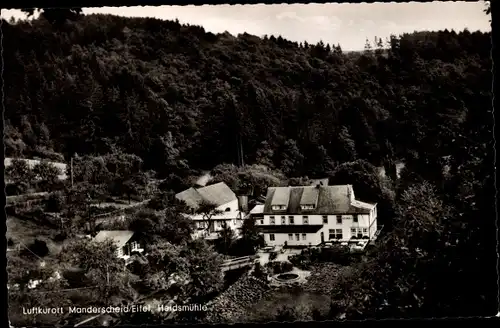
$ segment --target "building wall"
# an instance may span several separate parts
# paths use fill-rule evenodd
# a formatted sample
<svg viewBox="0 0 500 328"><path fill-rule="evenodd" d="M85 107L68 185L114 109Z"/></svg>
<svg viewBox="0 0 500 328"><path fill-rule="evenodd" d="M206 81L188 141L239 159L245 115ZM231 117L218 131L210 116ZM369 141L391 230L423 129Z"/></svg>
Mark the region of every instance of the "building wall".
<svg viewBox="0 0 500 328"><path fill-rule="evenodd" d="M358 222L353 222L353 215L341 215L342 220L340 224L337 221L337 215L326 215L327 219L325 224L323 215L307 215L308 224L313 225L324 225L316 234L306 234L306 240L302 240L302 233L300 237L300 241L296 241L294 233L293 240L289 241L288 233L275 234L275 241L271 241L269 232L264 234L266 243L271 246L278 245L283 245L286 240L288 245L316 245L321 243L321 233L323 233L324 241L330 241L330 230L334 230L334 237L338 237L338 230L341 230L341 239L335 239L333 240L347 241L361 233L364 236L368 236L371 240L377 229L376 214L376 210L368 214L357 214ZM285 221L285 225L290 225L290 217L293 217L293 224L298 225L306 224L302 215L289 215L285 214L273 215L265 214L263 219L256 221L256 225L271 225L271 217L274 216L274 225L278 226L282 225L282 218L284 215Z"/></svg>
<svg viewBox="0 0 500 328"><path fill-rule="evenodd" d="M319 231L318 233L309 233L305 234L307 239L303 240L303 235L301 232L299 235L299 241L296 240L296 235L294 232L292 235L292 240L290 240L288 233L276 233L272 234L266 233L264 235L264 240L268 246L281 246L285 244L285 242L290 246L295 246L302 245L300 246L314 245L321 243ZM274 241L270 239L271 235L274 235Z"/></svg>
<svg viewBox="0 0 500 328"><path fill-rule="evenodd" d="M223 230L222 222L226 221L226 224L234 230L241 227L243 219L240 213L239 208L239 204L237 199L217 207L217 209L223 212L221 215L213 216L210 221L212 225L211 231L219 231ZM197 229L206 229L208 225L208 222L204 220L202 215L191 215L190 217L196 222L195 224Z"/></svg>

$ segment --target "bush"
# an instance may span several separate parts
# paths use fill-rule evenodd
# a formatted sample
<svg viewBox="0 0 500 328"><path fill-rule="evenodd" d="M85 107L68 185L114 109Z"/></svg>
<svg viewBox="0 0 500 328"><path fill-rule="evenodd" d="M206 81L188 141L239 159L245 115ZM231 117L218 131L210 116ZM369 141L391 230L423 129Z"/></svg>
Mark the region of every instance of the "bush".
<svg viewBox="0 0 500 328"><path fill-rule="evenodd" d="M338 264L343 265L349 265L351 262L351 255L348 248L339 246L334 246L336 247L326 248L322 249L320 253L319 260L321 262L329 262Z"/></svg>
<svg viewBox="0 0 500 328"><path fill-rule="evenodd" d="M59 192L54 192L56 193L51 193L46 202L46 211L49 212L58 213L62 211L65 203L64 196Z"/></svg>
<svg viewBox="0 0 500 328"><path fill-rule="evenodd" d="M301 269L308 269L312 263L316 263L327 262L334 263L342 265L348 265L352 262L352 258L348 248L341 246L334 246L329 248L315 249L306 249L302 251L299 255L290 256L289 261L295 266Z"/></svg>
<svg viewBox="0 0 500 328"><path fill-rule="evenodd" d="M14 242L12 238L8 238L7 245L10 247L14 246Z"/></svg>
<svg viewBox="0 0 500 328"><path fill-rule="evenodd" d="M23 254L23 255L28 256L32 256L33 254L39 257L43 257L47 255L49 252L49 250L46 244L46 242L36 239L32 244L28 246L28 250L24 249Z"/></svg>
<svg viewBox="0 0 500 328"><path fill-rule="evenodd" d="M294 266L293 264L287 261L278 261L274 262L268 262L266 266L268 267L273 274L279 274L288 272L292 271L292 270Z"/></svg>
<svg viewBox="0 0 500 328"><path fill-rule="evenodd" d="M267 275L264 269L260 263L261 262L256 262L254 266L254 269L252 275L257 278L262 279L262 278L266 278Z"/></svg>
<svg viewBox="0 0 500 328"><path fill-rule="evenodd" d="M271 252L269 256L269 261L274 261L277 257L277 252Z"/></svg>

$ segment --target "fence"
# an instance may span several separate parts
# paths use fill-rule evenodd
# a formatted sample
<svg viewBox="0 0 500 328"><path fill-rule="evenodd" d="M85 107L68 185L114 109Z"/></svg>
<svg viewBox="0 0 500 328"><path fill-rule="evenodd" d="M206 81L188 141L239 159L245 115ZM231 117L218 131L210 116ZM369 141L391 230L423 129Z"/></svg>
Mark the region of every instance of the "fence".
<svg viewBox="0 0 500 328"><path fill-rule="evenodd" d="M221 267L222 272L224 272L241 268L246 266L253 265L254 262L256 258L256 256L243 256L245 257L241 257L224 261Z"/></svg>

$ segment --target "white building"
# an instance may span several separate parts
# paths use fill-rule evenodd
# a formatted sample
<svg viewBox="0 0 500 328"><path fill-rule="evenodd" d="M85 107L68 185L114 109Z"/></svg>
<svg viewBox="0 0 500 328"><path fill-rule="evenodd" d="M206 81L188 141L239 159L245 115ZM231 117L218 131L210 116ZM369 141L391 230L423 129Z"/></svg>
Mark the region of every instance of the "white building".
<svg viewBox="0 0 500 328"><path fill-rule="evenodd" d="M377 209L376 204L370 204L356 200L353 189L351 185L345 185L329 186L318 185L314 186L282 187L269 187L263 212L263 218L255 222L263 234L266 242L269 246L278 246L285 245L294 246L299 245L303 246L316 245L331 241L346 242L353 239L362 239L369 240L373 239L377 231Z"/></svg>
<svg viewBox="0 0 500 328"><path fill-rule="evenodd" d="M140 253L144 252L144 248L140 245L138 235L132 231L122 230L116 230L108 231L102 230L94 237L93 241L98 242L103 242L109 239L113 241L116 247L116 256L121 259L128 260L134 252Z"/></svg>
<svg viewBox="0 0 500 328"><path fill-rule="evenodd" d="M192 212L185 214L195 221L196 228L196 232L193 237L197 238L202 237L208 239L213 239L218 238L219 232L223 230L225 225L231 228L238 236L240 232L245 214L240 209L240 205L236 195L225 183L222 182L196 189L190 188L174 196L180 201L184 201L189 208L191 208ZM213 205L218 212L214 215L208 214L197 213L198 208L203 202Z"/></svg>

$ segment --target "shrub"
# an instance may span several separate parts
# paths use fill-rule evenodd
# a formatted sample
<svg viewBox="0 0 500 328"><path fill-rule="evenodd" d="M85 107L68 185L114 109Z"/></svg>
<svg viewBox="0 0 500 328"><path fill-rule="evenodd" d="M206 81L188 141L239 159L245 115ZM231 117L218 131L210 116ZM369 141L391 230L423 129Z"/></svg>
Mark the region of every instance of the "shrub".
<svg viewBox="0 0 500 328"><path fill-rule="evenodd" d="M320 258L321 262L330 262L343 265L349 265L351 261L351 258L350 253L348 248L339 246L334 247L322 249L321 253L320 254Z"/></svg>
<svg viewBox="0 0 500 328"><path fill-rule="evenodd" d="M52 212L57 213L61 212L64 206L65 201L63 195L58 192L54 192L56 193L51 193L46 202L46 211L48 212Z"/></svg>
<svg viewBox="0 0 500 328"><path fill-rule="evenodd" d="M352 258L348 248L341 246L336 245L330 248L314 249L306 249L302 251L299 255L290 256L289 259L290 262L297 267L303 269L308 269L311 264L321 262L327 262L334 263L342 265L348 265L352 262Z"/></svg>
<svg viewBox="0 0 500 328"><path fill-rule="evenodd" d="M274 261L276 259L278 254L276 253L278 252L271 252L269 256L269 261Z"/></svg>
<svg viewBox="0 0 500 328"><path fill-rule="evenodd" d="M7 245L10 247L14 246L14 242L12 238L8 238Z"/></svg>
<svg viewBox="0 0 500 328"><path fill-rule="evenodd" d="M32 244L28 246L28 250L25 249L23 252L23 255L27 255L29 256L34 254L35 255L39 257L43 257L47 255L49 252L49 250L46 244L46 242L36 239Z"/></svg>
<svg viewBox="0 0 500 328"><path fill-rule="evenodd" d="M261 262L256 262L254 266L254 268L253 273L252 273L254 277L261 279L266 277L267 275L264 269L260 263Z"/></svg>

